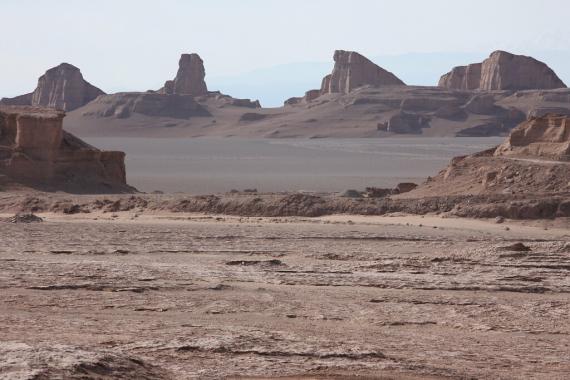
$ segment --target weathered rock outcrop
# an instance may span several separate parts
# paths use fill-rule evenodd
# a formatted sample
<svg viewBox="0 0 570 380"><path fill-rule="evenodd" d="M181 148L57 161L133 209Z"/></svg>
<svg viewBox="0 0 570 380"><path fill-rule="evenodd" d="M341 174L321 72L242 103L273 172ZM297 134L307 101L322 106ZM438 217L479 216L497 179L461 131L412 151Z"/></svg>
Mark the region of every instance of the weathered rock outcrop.
<svg viewBox="0 0 570 380"><path fill-rule="evenodd" d="M207 87L204 80L205 76L205 70L203 62L199 55L195 53L190 54L182 54L179 63L179 67L176 76L173 80L166 81L164 87L159 92L166 94L192 95L195 96L204 95L208 93Z"/></svg>
<svg viewBox="0 0 570 380"><path fill-rule="evenodd" d="M201 105L196 101L193 95L163 94L149 92L147 93L121 93L102 96L97 99L90 105L92 109L96 109L96 111L85 111L84 116L109 117L120 119L130 118L133 114L139 114L149 116L177 118L178 119L187 119L194 116L210 116L210 113Z"/></svg>
<svg viewBox="0 0 570 380"><path fill-rule="evenodd" d="M534 117L516 127L511 133L505 142L498 147L494 154L496 156L535 157L549 159L570 161L570 116L547 115L543 117Z"/></svg>
<svg viewBox="0 0 570 380"><path fill-rule="evenodd" d="M429 128L429 119L420 115L403 111L401 111L396 114L392 115L387 121L378 125L378 130L382 130L388 132L402 134L420 134L423 127L424 128Z"/></svg>
<svg viewBox="0 0 570 380"><path fill-rule="evenodd" d="M311 102L316 99L321 95L334 93L347 94L357 88L368 85L374 87L399 85L403 86L406 84L398 78L392 73L382 68L358 53L353 51L335 50L333 57L335 63L332 73L325 76L322 80L320 89L315 89L307 91L303 97L295 97L287 99L284 103L286 105L292 105Z"/></svg>
<svg viewBox="0 0 570 380"><path fill-rule="evenodd" d="M166 82L164 87L157 91L135 92L125 92L101 96L79 111L81 115L92 119L103 118L128 119L134 116L141 115L152 118L156 117L172 119L161 125L175 126L179 123L183 123L194 117L213 117L212 110L217 109L234 107L256 109L262 107L258 100L242 99L234 98L217 91L208 91L204 78L205 74L204 64L199 54L182 54L179 63L179 68L175 79ZM207 123L215 124L216 120L208 119Z"/></svg>
<svg viewBox="0 0 570 380"><path fill-rule="evenodd" d="M541 89L549 89L564 88L566 86L550 68L545 64L531 57L519 55L515 55L502 51L496 51L487 59L482 63L480 89L487 90L510 90Z"/></svg>
<svg viewBox="0 0 570 380"><path fill-rule="evenodd" d="M439 86L453 89L470 90L476 89L489 91L496 90L509 90L513 91L537 89L550 89L565 88L566 86L555 73L546 64L528 56L516 55L503 51L495 51L485 60L481 63L457 67L450 72L442 76L439 82Z"/></svg>
<svg viewBox="0 0 570 380"><path fill-rule="evenodd" d="M354 89L366 85L378 86L387 85L405 85L405 83L398 78L392 73L385 70L372 62L365 57L356 52L350 51L337 50L334 54L334 58L335 64L332 73L324 78L321 89L321 94L330 93L349 93Z"/></svg>
<svg viewBox="0 0 570 380"><path fill-rule="evenodd" d="M132 191L133 189L127 186L123 152L101 151L89 145L62 129L62 122L65 115L64 111L28 106L0 106L0 173L17 182L22 182L28 185L82 192L119 192Z"/></svg>
<svg viewBox="0 0 570 380"><path fill-rule="evenodd" d="M443 75L440 79L438 86L452 89L471 90L478 89L480 85L482 63L477 63L453 68L449 73Z"/></svg>
<svg viewBox="0 0 570 380"><path fill-rule="evenodd" d="M46 107L68 111L76 109L86 104L105 92L84 80L83 76L78 68L68 63L63 63L58 66L50 69L43 75L39 78L37 88L31 93L12 98L4 98L0 100L0 104L9 105L25 105Z"/></svg>
<svg viewBox="0 0 570 380"><path fill-rule="evenodd" d="M293 105L301 103L307 103L312 101L316 99L321 95L321 91L317 89L313 89L313 90L306 91L304 96L302 97L293 97L288 99L283 103L286 105Z"/></svg>
<svg viewBox="0 0 570 380"><path fill-rule="evenodd" d="M81 379L90 378L135 379L146 380L150 379L163 380L175 377L161 368L134 357L97 348L86 348L53 343L29 345L25 343L15 342L3 342L0 348L0 356L3 360L0 364L0 371L3 378L20 379Z"/></svg>
<svg viewBox="0 0 570 380"><path fill-rule="evenodd" d="M230 99L230 103L232 106L248 108L261 108L261 104L260 104L259 100L244 99L237 98L233 98L226 95L225 98ZM221 94L217 97L219 98L223 98L225 96Z"/></svg>
<svg viewBox="0 0 570 380"><path fill-rule="evenodd" d="M457 207L454 214L462 216L493 217L499 215L504 217L534 219L541 218L550 218L558 216L569 217L570 211L568 197L570 193L570 172L569 168L570 154L570 116L548 115L544 117L533 117L518 125L500 146L471 155L452 158L448 167L410 193L409 198L418 198L434 196L448 196L497 195L511 197L509 203L493 202L478 206L467 203ZM519 201L513 200L518 195Z"/></svg>
<svg viewBox="0 0 570 380"><path fill-rule="evenodd" d="M570 116L570 109L565 107L551 107L547 106L545 107L536 107L529 111L527 115L528 119L532 118L543 117L547 116L548 114L559 115L566 115ZM570 106L570 101L567 105Z"/></svg>

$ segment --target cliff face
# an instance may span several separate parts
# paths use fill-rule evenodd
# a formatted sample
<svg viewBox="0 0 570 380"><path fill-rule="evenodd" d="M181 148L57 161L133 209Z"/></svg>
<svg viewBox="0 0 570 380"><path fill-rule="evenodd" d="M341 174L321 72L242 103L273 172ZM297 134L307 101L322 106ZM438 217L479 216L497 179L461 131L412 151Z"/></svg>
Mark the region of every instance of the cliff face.
<svg viewBox="0 0 570 380"><path fill-rule="evenodd" d="M482 63L480 88L484 90L515 90L538 89L546 89L565 88L566 86L550 68L545 64L531 57L519 55L515 55L502 51L498 51L491 54L489 58Z"/></svg>
<svg viewBox="0 0 570 380"><path fill-rule="evenodd" d="M472 64L465 66L461 66L453 68L452 71L442 76L437 86L453 89L470 90L478 89L480 85L482 64L478 63L476 64Z"/></svg>
<svg viewBox="0 0 570 380"><path fill-rule="evenodd" d="M124 162L125 154L121 152L107 152L96 149L62 129L62 123L65 113L57 110L27 106L0 106L0 172L15 181L34 186L38 185L50 188L84 192L122 192L134 190L126 185L126 175Z"/></svg>
<svg viewBox="0 0 570 380"><path fill-rule="evenodd" d="M166 94L191 95L195 96L206 95L208 92L206 84L204 80L205 76L205 70L203 61L198 54L194 53L190 54L182 54L179 63L179 67L176 76L173 80L166 81L164 87L159 92Z"/></svg>
<svg viewBox="0 0 570 380"><path fill-rule="evenodd" d="M366 85L378 86L387 85L404 85L406 84L393 74L385 70L372 62L365 57L356 52L350 51L337 50L334 54L334 60L335 64L332 73L324 78L321 89L321 94L330 93L349 93L354 89Z"/></svg>
<svg viewBox="0 0 570 380"><path fill-rule="evenodd" d="M549 115L541 117L533 117L513 129L506 141L498 147L494 154L496 156L508 156L531 157L549 159L570 161L570 116Z"/></svg>
<svg viewBox="0 0 570 380"><path fill-rule="evenodd" d="M88 103L105 92L85 81L79 69L71 64L63 63L49 70L39 78L37 87L32 93L12 98L5 98L0 101L1 104L10 105L25 105L47 107L66 111L70 111L78 108Z"/></svg>
<svg viewBox="0 0 570 380"><path fill-rule="evenodd" d="M531 57L516 55L503 51L495 51L484 62L465 66L459 66L441 77L438 86L452 89L469 90L477 89L486 91L499 90L510 90L515 91L524 90L565 88L566 86L555 73L545 64Z"/></svg>

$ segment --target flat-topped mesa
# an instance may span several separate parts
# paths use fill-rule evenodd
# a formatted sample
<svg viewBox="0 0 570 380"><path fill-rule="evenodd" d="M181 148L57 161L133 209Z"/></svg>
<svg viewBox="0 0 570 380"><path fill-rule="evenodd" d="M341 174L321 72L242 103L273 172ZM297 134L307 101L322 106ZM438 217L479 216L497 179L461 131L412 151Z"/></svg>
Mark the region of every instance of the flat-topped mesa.
<svg viewBox="0 0 570 380"><path fill-rule="evenodd" d="M0 100L0 104L11 105L19 105L38 106L70 111L78 108L88 103L100 95L106 94L102 90L92 85L84 79L79 68L67 63L63 63L48 70L38 80L38 84L35 90L31 93L12 98L4 98Z"/></svg>
<svg viewBox="0 0 570 380"><path fill-rule="evenodd" d="M514 129L504 143L499 146L494 153L495 156L506 156L533 157L557 160L570 161L570 116L554 115L550 114L542 117L532 117L527 121L522 123Z"/></svg>
<svg viewBox="0 0 570 380"><path fill-rule="evenodd" d="M392 73L385 70L372 62L365 57L356 52L351 51L335 50L334 57L335 64L332 73L323 78L321 89L321 94L332 93L348 93L357 88L366 85L378 86L389 85L405 85L405 83L398 78Z"/></svg>
<svg viewBox="0 0 570 380"><path fill-rule="evenodd" d="M28 106L0 106L0 174L5 175L13 181L35 186L79 192L130 192L134 190L126 184L126 177L124 160L125 156L124 152L102 151L91 146L62 129L62 123L65 113L59 110Z"/></svg>
<svg viewBox="0 0 570 380"><path fill-rule="evenodd" d="M170 94L191 95L195 96L206 95L208 91L206 84L204 80L205 76L205 70L203 61L198 54L193 53L191 54L182 54L179 63L179 67L176 76L173 80L166 81L164 87L158 91L161 93Z"/></svg>
<svg viewBox="0 0 570 380"><path fill-rule="evenodd" d="M495 51L484 62L469 65L456 67L450 72L441 77L438 86L452 89L469 90L483 90L487 91L498 90L509 90L514 91L523 90L567 88L563 81L546 64L528 56L516 55L503 51Z"/></svg>

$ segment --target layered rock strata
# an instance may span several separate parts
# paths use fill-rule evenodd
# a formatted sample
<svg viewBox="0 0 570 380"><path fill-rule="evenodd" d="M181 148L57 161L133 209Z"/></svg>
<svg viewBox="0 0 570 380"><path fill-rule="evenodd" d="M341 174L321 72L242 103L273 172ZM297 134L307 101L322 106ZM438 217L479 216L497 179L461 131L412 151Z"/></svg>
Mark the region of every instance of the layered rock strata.
<svg viewBox="0 0 570 380"><path fill-rule="evenodd" d="M60 185L63 189L67 187L83 192L118 191L120 192L133 190L126 185L125 153L115 151L102 151L91 146L62 129L62 123L65 113L57 110L27 106L0 106L0 173L16 181L22 181L28 184Z"/></svg>
<svg viewBox="0 0 570 380"><path fill-rule="evenodd" d="M570 161L570 117L565 115L548 115L541 117L533 117L513 129L505 142L498 147L494 154L496 156L531 157L547 159Z"/></svg>
<svg viewBox="0 0 570 380"><path fill-rule="evenodd" d="M4 98L0 100L0 104L9 105L22 105L46 107L67 111L71 111L85 105L99 96L105 94L102 90L92 85L83 78L79 68L67 63L63 63L58 66L50 69L38 79L38 84L35 90L31 93L11 98Z"/></svg>
<svg viewBox="0 0 570 380"><path fill-rule="evenodd" d="M544 63L528 56L516 55L503 51L495 51L484 62L454 68L448 73L443 75L440 79L438 86L452 89L467 90L482 90L486 91L501 90L508 90L512 91L542 89L550 89L565 88L566 86L553 70Z"/></svg>

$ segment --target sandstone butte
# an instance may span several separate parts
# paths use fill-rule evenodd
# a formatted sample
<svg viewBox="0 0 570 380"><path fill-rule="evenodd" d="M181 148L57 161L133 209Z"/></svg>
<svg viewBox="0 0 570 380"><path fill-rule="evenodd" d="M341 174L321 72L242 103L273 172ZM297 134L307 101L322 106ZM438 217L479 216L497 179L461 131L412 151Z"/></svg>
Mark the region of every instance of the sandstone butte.
<svg viewBox="0 0 570 380"><path fill-rule="evenodd" d="M217 115L227 113L227 107L231 108L236 107L240 108L255 109L261 108L259 101L255 100L234 98L219 91L209 91L205 82L205 70L203 61L197 53L182 54L179 60L179 66L175 79L166 81L164 86L156 91L150 90L143 92L123 92L99 96L87 105L76 112L89 119L109 118L126 120L138 114L147 117L161 117L175 119L170 125L187 122L188 119L196 117L209 118L208 123ZM154 130L157 123L150 118L149 124ZM131 119L127 123L132 126L138 122ZM76 121L74 125L83 125L82 121ZM104 126L97 130L99 134ZM71 119L77 116L72 114Z"/></svg>
<svg viewBox="0 0 570 380"><path fill-rule="evenodd" d="M193 95L193 96L208 95L208 90L204 79L205 77L205 70L203 61L198 54L194 53L190 54L182 54L179 61L179 66L175 79L166 81L164 87L158 91L164 94Z"/></svg>
<svg viewBox="0 0 570 380"><path fill-rule="evenodd" d="M102 151L91 146L61 128L65 112L58 110L28 106L0 106L0 176L4 182L13 182L40 188L63 189L73 192L128 192L135 190L127 186L124 159L126 154L116 151Z"/></svg>
<svg viewBox="0 0 570 380"><path fill-rule="evenodd" d="M4 98L0 100L0 104L9 105L35 106L52 108L67 111L71 111L85 105L99 96L105 94L102 90L92 85L84 79L79 68L67 63L63 63L46 71L46 73L39 78L37 87L33 92L12 98Z"/></svg>
<svg viewBox="0 0 570 380"><path fill-rule="evenodd" d="M546 64L528 56L516 55L503 51L495 51L483 62L453 68L449 73L445 74L440 78L438 86L451 89L468 90L482 90L486 91L501 90L509 90L513 91L526 90L567 88L563 81Z"/></svg>
<svg viewBox="0 0 570 380"><path fill-rule="evenodd" d="M350 93L353 89L367 85L377 86L390 85L404 85L406 84L393 74L380 67L358 53L353 51L335 50L333 58L335 63L332 73L324 77L322 83L320 92L323 94L328 93Z"/></svg>
<svg viewBox="0 0 570 380"><path fill-rule="evenodd" d="M307 91L304 97L294 98L287 99L284 104L294 104L303 101L308 102L313 100L322 95L334 93L347 94L357 88L367 85L378 87L381 86L405 86L405 83L392 73L377 65L357 52L352 51L336 50L333 55L334 65L332 72L322 79L321 88Z"/></svg>

